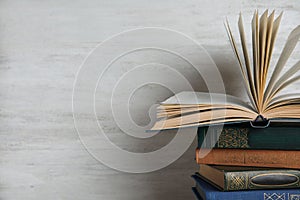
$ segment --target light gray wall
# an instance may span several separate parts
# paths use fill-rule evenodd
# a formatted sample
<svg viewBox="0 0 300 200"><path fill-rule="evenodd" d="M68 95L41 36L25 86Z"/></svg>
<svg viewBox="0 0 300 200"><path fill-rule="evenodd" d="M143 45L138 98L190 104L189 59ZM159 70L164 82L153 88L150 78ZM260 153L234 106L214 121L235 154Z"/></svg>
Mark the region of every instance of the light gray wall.
<svg viewBox="0 0 300 200"><path fill-rule="evenodd" d="M289 31L300 23L300 1L253 1L227 0L157 1L136 0L114 1L57 0L53 1L23 0L24 1L0 0L0 152L0 199L6 200L27 199L105 199L109 200L172 199L193 199L191 188L193 182L189 176L198 170L194 160L195 141L181 158L166 168L147 174L127 174L113 170L99 163L84 149L75 130L72 115L71 95L76 73L80 65L91 50L99 43L112 35L132 28L152 26L172 29L185 33L206 47L225 78L225 85L228 93L242 96L238 69L224 29L223 22L226 15L236 31L237 14L242 10L247 25L255 8L261 10L266 8L284 11L283 22L279 32L277 54ZM149 142L131 139L117 132L111 139L117 144L125 148L138 151L152 151L154 146L162 146L173 137L172 132L155 138ZM192 81L197 91L203 89L202 85ZM158 91L144 90L150 92L145 99Z"/></svg>

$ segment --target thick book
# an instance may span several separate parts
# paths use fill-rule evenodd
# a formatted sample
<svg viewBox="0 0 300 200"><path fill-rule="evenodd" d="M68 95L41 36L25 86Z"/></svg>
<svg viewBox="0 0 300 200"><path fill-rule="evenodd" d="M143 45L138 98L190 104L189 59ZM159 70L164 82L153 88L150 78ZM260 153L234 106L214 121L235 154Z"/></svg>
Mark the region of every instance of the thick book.
<svg viewBox="0 0 300 200"><path fill-rule="evenodd" d="M200 127L198 129L198 148L223 148L246 149L261 149L300 150L300 126L295 124L272 124L267 128L254 128L249 125L249 123L242 123L240 124L231 124L222 126Z"/></svg>
<svg viewBox="0 0 300 200"><path fill-rule="evenodd" d="M196 175L192 176L196 183L196 185L193 189L194 193L195 193L198 200L296 200L300 199L300 190L298 189L280 189L260 190L238 191L226 191L228 192L221 191L216 188Z"/></svg>
<svg viewBox="0 0 300 200"><path fill-rule="evenodd" d="M246 121L250 122L255 126L259 126L263 127L268 126L270 121L279 121L300 120L300 93L297 89L291 93L284 89L299 81L300 77L297 73L300 69L300 61L296 62L291 65L286 65L288 59L294 50L300 38L300 26L298 26L290 33L278 59L274 66L270 66L276 37L282 16L282 12L276 19L274 11L268 16L268 9L259 17L257 10L255 12L252 21L252 61L250 58L247 45L242 16L240 15L238 22L239 31L243 56L239 53L240 51L234 38L228 22L225 24L234 53L237 59L245 87L245 93L249 96L247 100L225 94L201 92L182 92L173 96L161 103L157 110L157 120L151 130L161 130L178 128L196 126L206 126L212 124L245 122Z"/></svg>
<svg viewBox="0 0 300 200"><path fill-rule="evenodd" d="M227 166L211 165L200 164L199 175L204 179L211 183L218 188L223 191L247 190L266 189L275 189L300 188L300 170L282 169L256 168L252 167Z"/></svg>
<svg viewBox="0 0 300 200"><path fill-rule="evenodd" d="M196 162L199 164L225 165L236 166L245 166L279 168L283 168L300 169L300 151L288 150L259 150L237 149L205 149L201 148L196 150Z"/></svg>

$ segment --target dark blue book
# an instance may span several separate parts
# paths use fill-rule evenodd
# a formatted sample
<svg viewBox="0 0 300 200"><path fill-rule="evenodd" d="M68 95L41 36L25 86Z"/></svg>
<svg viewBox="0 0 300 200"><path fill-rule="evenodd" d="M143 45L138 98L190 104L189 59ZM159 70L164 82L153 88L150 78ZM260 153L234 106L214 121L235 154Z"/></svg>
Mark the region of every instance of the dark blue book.
<svg viewBox="0 0 300 200"><path fill-rule="evenodd" d="M219 190L196 175L193 175L194 180L196 181L196 185L193 189L194 192L198 200L299 200L300 198L300 189L282 189L276 190L272 189L268 190L258 190L244 191L240 191L224 192Z"/></svg>
<svg viewBox="0 0 300 200"><path fill-rule="evenodd" d="M197 200L203 200L198 192L196 187L192 187L192 190L195 195Z"/></svg>

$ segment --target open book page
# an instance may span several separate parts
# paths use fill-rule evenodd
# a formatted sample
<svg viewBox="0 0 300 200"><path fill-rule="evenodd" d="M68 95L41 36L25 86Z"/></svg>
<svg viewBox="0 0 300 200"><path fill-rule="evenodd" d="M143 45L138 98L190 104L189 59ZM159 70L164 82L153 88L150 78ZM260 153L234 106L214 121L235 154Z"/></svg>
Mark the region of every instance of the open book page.
<svg viewBox="0 0 300 200"><path fill-rule="evenodd" d="M268 65L266 69L265 76L266 76L265 80L267 79L267 75L269 68L269 66L273 51L277 34L278 32L279 27L283 13L282 11L279 16L275 19L274 24L272 30L271 44L270 45L268 61L267 60L268 64ZM267 87L266 89L265 87L264 96L264 102L267 102L269 99L267 99L267 94L269 89L268 88L270 87L268 82ZM268 104L264 103L264 109L267 106L267 105Z"/></svg>
<svg viewBox="0 0 300 200"><path fill-rule="evenodd" d="M273 30L272 32L274 21L275 12L274 10L268 18L267 23L267 30L265 54L265 60L263 68L263 88L265 88L266 81L267 77L267 74L270 63L270 59L271 55L270 53L271 43L271 39L273 35L272 34Z"/></svg>
<svg viewBox="0 0 300 200"><path fill-rule="evenodd" d="M276 97L271 101L269 106L265 111L264 116L265 116L271 119L278 118L286 119L289 118L300 118L300 111L299 113L300 105L300 93L294 93L292 94L287 94Z"/></svg>
<svg viewBox="0 0 300 200"><path fill-rule="evenodd" d="M252 107L236 97L230 95L214 93L194 92L183 92L171 97L165 101L159 106L158 113L158 118L165 117L162 119L157 121L152 130L166 129L179 127L190 126L191 124L206 125L219 121L227 122L236 121L249 121L253 120L257 117L257 113L253 109Z"/></svg>
<svg viewBox="0 0 300 200"><path fill-rule="evenodd" d="M232 105L236 105L247 108L252 109L252 107L240 99L231 95L225 94L215 93L197 92L193 92L185 91L177 94L169 98L160 104L165 105L175 104L186 105L202 105L200 104L207 105L214 105L212 104L220 105L224 105L228 104Z"/></svg>
<svg viewBox="0 0 300 200"><path fill-rule="evenodd" d="M257 114L249 113L245 111L241 110L229 109L225 109L227 110L212 110L204 112L198 112L187 115L184 115L172 118L168 118L167 120L164 120L165 123L174 125L175 124L187 124L191 123L202 122L219 119L224 118L240 118L241 116L250 120L254 120L256 118Z"/></svg>
<svg viewBox="0 0 300 200"><path fill-rule="evenodd" d="M283 83L277 88L275 88L273 93L271 97L273 97L269 99L272 100L272 99L274 96L285 88L294 83L300 80L300 75L297 76L292 78L288 80Z"/></svg>
<svg viewBox="0 0 300 200"><path fill-rule="evenodd" d="M259 25L259 46L256 48L259 48L259 66L258 71L259 81L258 86L259 84L258 96L258 100L259 110L262 110L263 101L264 87L263 89L264 75L265 56L266 41L267 31L267 23L268 11L267 9L261 17L260 16Z"/></svg>
<svg viewBox="0 0 300 200"><path fill-rule="evenodd" d="M282 12L274 21L275 16L274 11L268 16L268 9L259 17L256 10L252 19L252 56L253 62L251 63L247 47L246 36L241 13L238 22L238 26L243 56L241 57L228 22L225 25L235 56L236 56L250 102L249 104L234 96L223 94L196 92L182 92L164 101L157 109L157 121L153 128L158 130L194 126L204 126L212 124L251 121L259 121L267 119L271 121L278 120L285 120L298 119L300 122L300 93L280 95L283 90L292 84L300 80L300 75L296 74L300 71L300 60L282 74L283 68L286 64L288 59L300 38L300 26L294 29L289 36L268 82L267 83L268 74L276 37L282 16Z"/></svg>
<svg viewBox="0 0 300 200"><path fill-rule="evenodd" d="M256 110L258 110L257 99L257 93L256 89L254 85L252 73L253 69L251 67L250 61L247 48L245 32L244 33L244 28L243 21L241 13L240 14L238 24L239 28L240 38L242 46L245 63L246 67L247 75L247 81L249 82L249 86L251 91L251 95L253 99Z"/></svg>
<svg viewBox="0 0 300 200"><path fill-rule="evenodd" d="M185 115L190 113L201 112L209 110L213 110L219 109L217 110L224 109L229 109L240 110L245 111L249 113L254 113L252 114L257 115L257 113L245 107L238 105L219 105L215 104L217 105L200 105L202 106L196 105L189 105L189 107L182 106L175 108L171 105L172 106L171 108L168 106L164 106L158 110L157 115L158 118L166 117L170 118L172 117L176 117L181 115Z"/></svg>
<svg viewBox="0 0 300 200"><path fill-rule="evenodd" d="M300 61L298 61L298 62L281 76L275 84L271 91L270 90L269 99L267 99L265 103L267 107L269 103L281 90L282 90L291 84L299 80L300 80L300 78L299 76L293 77L293 75L297 73L300 69Z"/></svg>
<svg viewBox="0 0 300 200"><path fill-rule="evenodd" d="M253 57L253 84L251 77L251 69L246 45L245 36L242 19L240 15L238 24L244 57L244 60L247 72L247 76L251 93L255 102L257 112L261 114L265 112L265 110L271 108L270 103L275 96L281 91L293 83L300 80L300 76L293 77L293 75L300 70L300 61L281 76L279 76L288 58L295 47L300 37L300 30L299 26L290 34L285 46L275 67L274 72L268 84L266 82L272 51L282 15L282 13L274 20L274 10L268 18L268 10L266 10L258 19L258 12L255 11L252 21L252 35ZM243 70L242 62L239 62L241 66ZM234 54L238 54L236 49ZM234 41L232 37L230 40ZM232 46L235 46L234 42ZM229 30L231 34L230 28ZM267 84L267 88L265 88Z"/></svg>
<svg viewBox="0 0 300 200"><path fill-rule="evenodd" d="M273 109L278 107L287 106L285 105L299 104L300 102L300 95L296 97L295 96L293 97L282 98L282 97L279 99L273 102L270 105L265 111L266 112L272 112Z"/></svg>
<svg viewBox="0 0 300 200"><path fill-rule="evenodd" d="M265 113L264 113L266 117L270 119L283 118L292 118L290 119L296 118L300 118L299 108L300 109L299 101L297 102L288 104L284 104L274 108L270 110Z"/></svg>
<svg viewBox="0 0 300 200"><path fill-rule="evenodd" d="M253 95L252 96L251 86L249 82L248 76L247 75L245 71L245 68L242 62L241 63L241 58L238 52L237 48L236 43L233 37L232 32L229 25L228 20L227 23L225 25L230 41L231 45L233 49L239 64L240 68L243 78L246 87L246 91L249 98L251 102L253 109L254 107L257 111L257 105Z"/></svg>
<svg viewBox="0 0 300 200"><path fill-rule="evenodd" d="M258 106L257 110L259 109L259 105L258 98L259 94L258 91L260 90L259 85L259 70L258 72L259 66L259 47L258 49L259 44L259 40L258 19L258 13L256 10L252 19L252 40L253 64L253 69L254 83L256 90L257 101L256 103Z"/></svg>
<svg viewBox="0 0 300 200"><path fill-rule="evenodd" d="M270 80L267 88L265 91L266 99L268 99L273 88L276 82L280 76L280 74L288 59L291 54L296 46L300 38L300 26L299 26L293 30L290 34L284 47L277 63L274 70Z"/></svg>
<svg viewBox="0 0 300 200"><path fill-rule="evenodd" d="M235 122L239 121L243 122L244 121L251 121L255 119L257 115L257 114L253 113L253 114L240 110L229 109L223 110L225 109L221 110L214 110L203 112L198 112L187 115L180 116L171 118L168 118L164 120L157 121L153 127L152 130L172 129L173 128L192 126L199 125L207 125L217 123Z"/></svg>
<svg viewBox="0 0 300 200"><path fill-rule="evenodd" d="M276 38L280 24L283 13L284 12L281 12L278 17L274 20L273 25L273 27L274 28L270 29L272 33L272 35L271 40L269 53L268 64L270 64L270 59L271 59L274 47Z"/></svg>
<svg viewBox="0 0 300 200"><path fill-rule="evenodd" d="M293 99L297 99L300 98L300 93L288 93L290 94L286 94L278 96L277 96L270 101L270 105L271 105L278 102L285 100Z"/></svg>
<svg viewBox="0 0 300 200"><path fill-rule="evenodd" d="M186 124L172 125L168 124L168 125L163 122L165 121L160 121L156 122L154 126L150 129L154 131L157 130L164 130L180 128L185 128L199 126L205 126L222 124L226 123L230 123L247 122L252 121L247 118L244 118L240 117L238 118L230 118L226 119L222 118L221 119L213 120L209 121L192 123Z"/></svg>

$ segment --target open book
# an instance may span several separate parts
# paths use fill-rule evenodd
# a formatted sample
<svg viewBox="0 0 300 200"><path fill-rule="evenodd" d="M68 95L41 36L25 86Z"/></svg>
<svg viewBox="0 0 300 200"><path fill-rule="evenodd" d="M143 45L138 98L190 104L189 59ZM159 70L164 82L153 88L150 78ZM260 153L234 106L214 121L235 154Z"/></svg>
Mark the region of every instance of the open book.
<svg viewBox="0 0 300 200"><path fill-rule="evenodd" d="M233 50L239 64L242 76L245 83L246 90L250 103L246 103L236 97L224 94L217 94L197 92L183 92L169 98L158 107L157 112L157 121L151 130L159 130L176 128L194 126L203 126L212 124L242 122L247 121L261 123L266 127L270 121L283 120L296 120L300 119L300 93L280 94L282 90L300 79L300 75L295 74L300 70L300 60L288 69L284 68L289 57L295 48L300 36L300 26L296 27L290 34L276 64L273 69L272 73L267 78L275 41L282 15L282 13L275 19L274 11L269 15L267 10L259 17L256 10L252 20L252 60L251 62L246 43L246 39L241 13L238 22L239 31L242 49L242 55L239 50L228 23L225 24Z"/></svg>

